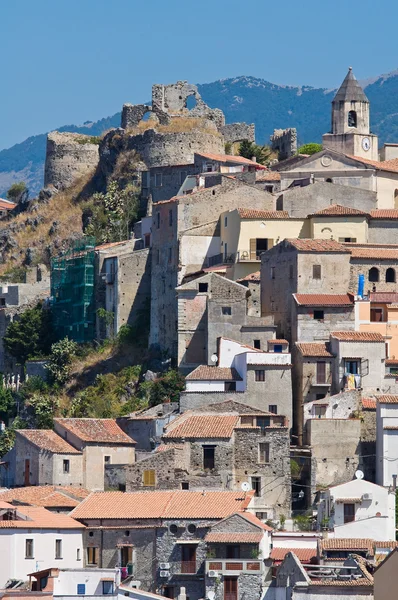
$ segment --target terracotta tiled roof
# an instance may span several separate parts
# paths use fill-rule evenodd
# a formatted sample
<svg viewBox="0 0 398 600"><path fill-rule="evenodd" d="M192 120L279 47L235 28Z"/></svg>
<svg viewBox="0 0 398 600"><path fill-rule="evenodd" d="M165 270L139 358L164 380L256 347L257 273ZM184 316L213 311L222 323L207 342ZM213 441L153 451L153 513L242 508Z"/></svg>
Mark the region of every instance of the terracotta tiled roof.
<svg viewBox="0 0 398 600"><path fill-rule="evenodd" d="M370 295L370 301L372 302L381 303L392 304L398 302L398 293L396 292L371 292Z"/></svg>
<svg viewBox="0 0 398 600"><path fill-rule="evenodd" d="M398 365L398 359L386 359L385 362L386 365L389 366L393 366Z"/></svg>
<svg viewBox="0 0 398 600"><path fill-rule="evenodd" d="M239 215L242 219L259 219L263 220L272 219L286 219L290 218L288 211L271 211L250 209L242 208L237 208Z"/></svg>
<svg viewBox="0 0 398 600"><path fill-rule="evenodd" d="M16 528L25 529L78 529L84 528L84 525L67 515L59 513L54 513L42 507L24 506L12 506L16 511L27 518L22 520L6 521L8 520L0 520L0 529L12 529Z"/></svg>
<svg viewBox="0 0 398 600"><path fill-rule="evenodd" d="M353 208L343 206L338 204L334 204L329 206L328 207L310 215L308 217L337 216L368 216L369 213Z"/></svg>
<svg viewBox="0 0 398 600"><path fill-rule="evenodd" d="M286 344L290 343L287 340L283 339L272 339L268 340L268 342L269 345L275 345Z"/></svg>
<svg viewBox="0 0 398 600"><path fill-rule="evenodd" d="M374 332L344 331L338 331L334 332L330 332L332 337L341 341L352 342L384 342L384 337L380 333Z"/></svg>
<svg viewBox="0 0 398 600"><path fill-rule="evenodd" d="M260 543L264 535L260 532L256 533L248 533L240 532L242 533L209 532L204 538L206 542L215 543L237 543L235 544L244 543Z"/></svg>
<svg viewBox="0 0 398 600"><path fill-rule="evenodd" d="M398 219L398 209L378 209L376 210L372 210L370 213L371 218L374 219L378 219L393 220Z"/></svg>
<svg viewBox="0 0 398 600"><path fill-rule="evenodd" d="M16 204L12 202L2 199L0 199L0 210L11 210L16 207Z"/></svg>
<svg viewBox="0 0 398 600"><path fill-rule="evenodd" d="M261 275L260 271L256 271L255 273L252 273L248 275L243 278L237 280L238 283L244 281L260 281L261 279Z"/></svg>
<svg viewBox="0 0 398 600"><path fill-rule="evenodd" d="M291 238L286 240L292 245L299 251L308 252L335 252L348 253L350 250L344 245L334 240L318 239L301 239Z"/></svg>
<svg viewBox="0 0 398 600"><path fill-rule="evenodd" d="M311 586L323 586L350 587L354 587L373 586L373 582L367 578L361 578L349 580L341 580L335 579L327 580L329 579L321 580L316 579L311 580Z"/></svg>
<svg viewBox="0 0 398 600"><path fill-rule="evenodd" d="M99 245L95 247L95 250L104 250L122 245L127 244L132 242L132 240L126 240L117 242L110 243L106 243Z"/></svg>
<svg viewBox="0 0 398 600"><path fill-rule="evenodd" d="M271 552L270 557L273 560L279 562L283 561L286 555L290 552L294 553L297 557L302 563L309 563L313 559L317 557L317 548L276 548L274 547Z"/></svg>
<svg viewBox="0 0 398 600"><path fill-rule="evenodd" d="M59 454L81 454L81 452L76 449L52 430L48 430L22 429L17 431L17 433L26 439L32 444L40 449Z"/></svg>
<svg viewBox="0 0 398 600"><path fill-rule="evenodd" d="M321 548L323 551L334 550L367 550L369 554L373 554L373 540L368 538L329 538L321 541Z"/></svg>
<svg viewBox="0 0 398 600"><path fill-rule="evenodd" d="M362 502L362 498L360 497L338 497L340 498L336 498L335 501L337 503L360 503Z"/></svg>
<svg viewBox="0 0 398 600"><path fill-rule="evenodd" d="M76 418L58 418L54 421L83 441L89 442L104 443L127 444L135 444L136 442L124 432L117 424L115 419Z"/></svg>
<svg viewBox="0 0 398 600"><path fill-rule="evenodd" d="M93 493L76 508L70 515L77 519L183 519L187 518L198 519L220 519L245 509L252 499L253 493L251 492L244 494L240 492L222 491L218 492L214 491L199 492L189 491L152 491L131 493L119 492L103 492Z"/></svg>
<svg viewBox="0 0 398 600"><path fill-rule="evenodd" d="M199 155L214 161L225 163L231 162L239 164L245 164L256 167L256 169L266 170L265 166L244 157L235 155L227 155L211 153L196 152L195 154Z"/></svg>
<svg viewBox="0 0 398 600"><path fill-rule="evenodd" d="M364 158L352 155L347 155L347 156L365 164L368 164L377 168L377 169L395 172L398 172L398 160L397 158L386 161L378 161Z"/></svg>
<svg viewBox="0 0 398 600"><path fill-rule="evenodd" d="M374 260L378 259L383 260L393 260L398 259L398 245L386 245L386 246L367 244L369 245L356 245L345 243L345 247L350 249L352 259L370 259Z"/></svg>
<svg viewBox="0 0 398 600"><path fill-rule="evenodd" d="M185 378L188 380L209 380L232 381L242 381L241 377L235 368L230 368L216 367L204 365L200 365Z"/></svg>
<svg viewBox="0 0 398 600"><path fill-rule="evenodd" d="M22 503L49 508L53 508L58 506L74 508L85 498L91 493L87 489L70 486L52 486L33 486L18 488L14 488L0 493L0 499L12 503Z"/></svg>
<svg viewBox="0 0 398 600"><path fill-rule="evenodd" d="M398 546L398 542L396 541L379 541L375 540L374 543L374 547L377 548L390 548L392 549Z"/></svg>
<svg viewBox="0 0 398 600"><path fill-rule="evenodd" d="M390 425L391 426L385 426L384 425L383 430L389 430L393 431L398 430L398 426L394 426Z"/></svg>
<svg viewBox="0 0 398 600"><path fill-rule="evenodd" d="M271 527L265 523L264 523L257 517L252 513L246 511L239 516L241 516L253 524L264 530L269 531L273 531L272 527Z"/></svg>
<svg viewBox="0 0 398 600"><path fill-rule="evenodd" d="M299 351L303 356L316 357L334 357L329 350L329 343L325 342L316 343L308 342L297 342L296 346Z"/></svg>
<svg viewBox="0 0 398 600"><path fill-rule="evenodd" d="M220 415L213 414L209 415L194 415L183 419L181 423L174 426L176 420L170 425L171 429L165 433L163 437L167 439L198 438L231 438L233 431L239 420L239 416L235 415Z"/></svg>
<svg viewBox="0 0 398 600"><path fill-rule="evenodd" d="M281 176L279 172L273 171L264 170L256 173L256 181L263 181L265 182L270 181L279 181L281 180Z"/></svg>
<svg viewBox="0 0 398 600"><path fill-rule="evenodd" d="M375 410L376 408L376 400L373 398L362 398L362 408L366 410Z"/></svg>
<svg viewBox="0 0 398 600"><path fill-rule="evenodd" d="M160 444L160 445L156 447L155 452L163 452L172 449L183 449L184 445L183 444L173 443L168 443L166 444Z"/></svg>
<svg viewBox="0 0 398 600"><path fill-rule="evenodd" d="M352 306L353 302L353 297L348 294L296 294L298 293L292 295L298 305L307 306L329 306L333 307L338 306Z"/></svg>

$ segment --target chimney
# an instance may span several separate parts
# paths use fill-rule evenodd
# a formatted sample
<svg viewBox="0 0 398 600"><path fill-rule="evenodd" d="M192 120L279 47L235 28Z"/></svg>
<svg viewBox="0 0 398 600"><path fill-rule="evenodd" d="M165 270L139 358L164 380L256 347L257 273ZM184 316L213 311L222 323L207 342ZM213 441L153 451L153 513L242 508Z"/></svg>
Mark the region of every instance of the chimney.
<svg viewBox="0 0 398 600"><path fill-rule="evenodd" d="M256 156L254 156L250 159L254 162L257 162Z"/></svg>

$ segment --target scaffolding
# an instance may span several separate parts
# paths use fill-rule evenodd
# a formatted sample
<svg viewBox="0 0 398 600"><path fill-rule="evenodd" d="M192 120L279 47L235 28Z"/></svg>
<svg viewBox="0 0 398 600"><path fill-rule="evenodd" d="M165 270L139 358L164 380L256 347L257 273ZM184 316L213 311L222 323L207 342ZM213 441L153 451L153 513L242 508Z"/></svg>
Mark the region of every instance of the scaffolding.
<svg viewBox="0 0 398 600"><path fill-rule="evenodd" d="M85 237L74 242L72 247L66 252L51 260L51 302L54 326L57 338L62 340L65 336L79 343L91 342L95 336L95 303L94 292L95 248L95 238Z"/></svg>

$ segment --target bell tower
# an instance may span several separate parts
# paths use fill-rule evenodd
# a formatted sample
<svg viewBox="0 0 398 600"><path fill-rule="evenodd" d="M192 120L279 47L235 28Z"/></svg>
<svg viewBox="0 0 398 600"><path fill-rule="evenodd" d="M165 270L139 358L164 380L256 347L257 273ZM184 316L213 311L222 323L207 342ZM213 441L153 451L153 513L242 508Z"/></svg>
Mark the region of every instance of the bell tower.
<svg viewBox="0 0 398 600"><path fill-rule="evenodd" d="M351 66L342 84L336 94L332 102L332 112L331 133L323 135L323 147L343 153L373 160L378 160L378 137L370 133L370 120L369 101L354 75Z"/></svg>

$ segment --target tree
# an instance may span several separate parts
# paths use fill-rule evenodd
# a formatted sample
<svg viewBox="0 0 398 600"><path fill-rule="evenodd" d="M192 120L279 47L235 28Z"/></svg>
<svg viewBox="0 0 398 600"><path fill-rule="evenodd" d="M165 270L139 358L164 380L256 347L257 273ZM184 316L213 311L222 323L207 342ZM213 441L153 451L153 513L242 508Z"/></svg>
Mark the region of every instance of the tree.
<svg viewBox="0 0 398 600"><path fill-rule="evenodd" d="M53 382L57 384L62 385L66 383L70 377L71 371L71 365L74 358L78 347L75 341L69 340L67 337L55 343L51 347L51 353L47 365L47 369Z"/></svg>
<svg viewBox="0 0 398 600"><path fill-rule="evenodd" d="M8 424L8 420L13 416L15 407L15 403L13 395L10 389L5 386L3 377L0 373L0 419Z"/></svg>
<svg viewBox="0 0 398 600"><path fill-rule="evenodd" d="M322 150L322 145L318 143L309 143L302 145L298 150L298 154L305 154L312 155Z"/></svg>
<svg viewBox="0 0 398 600"><path fill-rule="evenodd" d="M243 140L239 147L239 155L246 158L251 160L254 157L257 163L264 165L268 163L273 156L272 151L270 147L265 145L261 146L247 140Z"/></svg>
<svg viewBox="0 0 398 600"><path fill-rule="evenodd" d="M38 394L35 394L28 400L27 405L33 410L35 428L42 429L53 429L53 421L58 404L58 400L55 396L51 396Z"/></svg>
<svg viewBox="0 0 398 600"><path fill-rule="evenodd" d="M39 304L34 308L28 309L16 318L8 325L3 340L6 351L21 364L24 365L29 358L41 356L45 356L49 352L53 338L53 329L51 325L51 314L49 310L45 309Z"/></svg>
<svg viewBox="0 0 398 600"><path fill-rule="evenodd" d="M7 199L15 203L19 203L21 200L25 201L28 196L28 190L26 185L23 181L12 185L8 190L6 195Z"/></svg>

